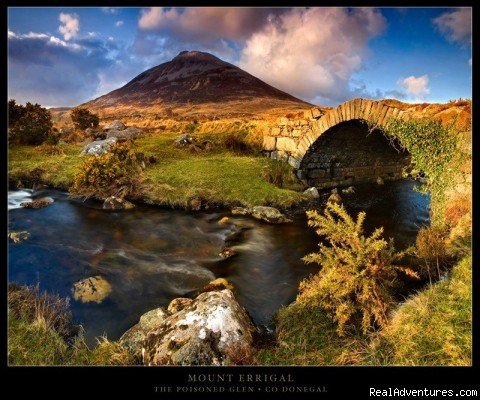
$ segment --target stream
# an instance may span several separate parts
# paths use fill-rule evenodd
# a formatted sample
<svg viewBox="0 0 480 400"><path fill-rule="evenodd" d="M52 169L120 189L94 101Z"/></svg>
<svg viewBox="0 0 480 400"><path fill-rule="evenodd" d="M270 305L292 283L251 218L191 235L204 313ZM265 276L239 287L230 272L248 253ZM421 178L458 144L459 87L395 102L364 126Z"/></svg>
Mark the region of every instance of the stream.
<svg viewBox="0 0 480 400"><path fill-rule="evenodd" d="M71 200L66 193L53 190L32 191L23 189L8 192L9 231L27 230L31 235L29 239L19 244L9 243L8 277L10 282L33 285L38 283L42 290L69 297L74 320L84 326L88 343L93 343L95 337L105 334L112 340L117 339L147 311L160 306L166 306L173 298L191 296L210 281L218 277L224 277L234 285L239 302L246 308L256 324L267 326L277 309L294 301L300 280L318 270L318 266L304 264L300 258L317 249L319 238L311 228L307 227L305 213L298 211L293 216L293 224L272 225L241 216L231 216L228 209L193 213L139 204L133 211L119 212L102 211L100 203ZM393 237L397 248L401 249L413 243L419 228L429 223L428 214L429 197L413 190L417 182L410 180L401 180L383 185L369 184L356 186L354 194L342 195L348 210L354 213L364 210L368 213L365 226L368 232L379 226L385 226L384 237ZM100 274L111 284L112 292L102 303L80 303L72 298L72 285L79 280ZM20 208L20 203L26 199L50 196L55 200L53 205L37 210ZM233 234L236 240L229 244L238 254L225 260L219 254ZM217 222L225 215L231 219L223 226Z"/></svg>

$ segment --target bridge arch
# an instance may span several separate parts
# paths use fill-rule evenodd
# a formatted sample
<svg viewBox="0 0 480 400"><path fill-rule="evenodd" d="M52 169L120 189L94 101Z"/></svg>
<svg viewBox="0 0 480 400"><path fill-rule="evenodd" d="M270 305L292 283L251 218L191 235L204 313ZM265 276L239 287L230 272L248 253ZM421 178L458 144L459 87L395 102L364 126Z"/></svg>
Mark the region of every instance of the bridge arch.
<svg viewBox="0 0 480 400"><path fill-rule="evenodd" d="M317 108L305 111L303 119L295 119L279 118L275 126L271 127L263 142L264 152L271 158L289 162L296 170L299 177L306 179L310 186L327 187L343 186L375 180L378 176L384 179L398 179L401 175L401 169L411 161L407 151L401 153L399 143L387 137L384 133L393 119L410 119L409 114L384 102L358 98L346 102L324 113ZM346 159L336 161L334 149L342 146L342 142L348 146L337 152L348 156L350 151L367 162L353 164ZM351 132L355 128L357 136Z"/></svg>

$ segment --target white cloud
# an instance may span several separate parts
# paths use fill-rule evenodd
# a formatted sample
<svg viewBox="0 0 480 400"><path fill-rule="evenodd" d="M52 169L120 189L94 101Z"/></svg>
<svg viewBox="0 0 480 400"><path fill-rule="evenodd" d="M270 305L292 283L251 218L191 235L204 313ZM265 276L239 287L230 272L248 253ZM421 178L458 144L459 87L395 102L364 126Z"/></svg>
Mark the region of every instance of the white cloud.
<svg viewBox="0 0 480 400"><path fill-rule="evenodd" d="M117 7L101 7L102 12L106 13L107 14L117 14L119 10L119 8Z"/></svg>
<svg viewBox="0 0 480 400"><path fill-rule="evenodd" d="M468 61L469 66L472 66L472 59L471 57Z"/></svg>
<svg viewBox="0 0 480 400"><path fill-rule="evenodd" d="M423 75L418 77L412 76L403 79L399 79L398 84L403 87L408 95L416 100L424 99L425 95L430 94L430 90L428 86L429 82L428 75Z"/></svg>
<svg viewBox="0 0 480 400"><path fill-rule="evenodd" d="M58 29L61 34L63 35L65 40L68 40L78 35L79 27L79 17L75 14L68 14L60 13L59 20L62 24Z"/></svg>
<svg viewBox="0 0 480 400"><path fill-rule="evenodd" d="M433 19L433 23L450 42L457 42L462 44L471 43L472 29L472 16L470 8L458 8L453 11L444 13L437 18Z"/></svg>
<svg viewBox="0 0 480 400"><path fill-rule="evenodd" d="M122 20L118 20L117 22L116 20L115 26L118 27L122 26L124 23L124 21Z"/></svg>
<svg viewBox="0 0 480 400"><path fill-rule="evenodd" d="M386 25L385 19L379 11L369 8L348 10L344 8L295 8L269 21L262 29L252 35L241 52L240 67L270 84L296 96L306 99L312 99L322 104L343 101L351 95L349 81L352 74L360 69L367 51L367 44L369 39L382 33Z"/></svg>

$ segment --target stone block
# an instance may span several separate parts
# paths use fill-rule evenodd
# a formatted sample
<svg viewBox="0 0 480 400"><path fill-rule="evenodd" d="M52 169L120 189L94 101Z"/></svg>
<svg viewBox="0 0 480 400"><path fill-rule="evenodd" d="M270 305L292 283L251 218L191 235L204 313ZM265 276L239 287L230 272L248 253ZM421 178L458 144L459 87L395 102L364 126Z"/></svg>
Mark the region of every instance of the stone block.
<svg viewBox="0 0 480 400"><path fill-rule="evenodd" d="M277 119L277 124L280 126L285 126L287 125L289 121L288 118L284 117L281 117Z"/></svg>
<svg viewBox="0 0 480 400"><path fill-rule="evenodd" d="M268 136L264 136L263 141L263 149L269 151L275 150L276 148L276 137Z"/></svg>
<svg viewBox="0 0 480 400"><path fill-rule="evenodd" d="M325 170L321 169L315 169L313 170L309 170L307 173L308 177L315 179L318 178L325 178L327 177L327 173Z"/></svg>
<svg viewBox="0 0 480 400"><path fill-rule="evenodd" d="M312 114L311 110L305 110L304 113L304 117L307 121L308 120L312 118Z"/></svg>
<svg viewBox="0 0 480 400"><path fill-rule="evenodd" d="M313 118L316 119L320 118L323 114L317 107L311 109L311 113Z"/></svg>
<svg viewBox="0 0 480 400"><path fill-rule="evenodd" d="M298 158L291 156L288 159L288 163L293 167L296 169L298 169L300 166L300 160Z"/></svg>
<svg viewBox="0 0 480 400"><path fill-rule="evenodd" d="M301 136L301 132L302 134L301 130L297 129L293 129L291 133L291 134L293 137L297 137Z"/></svg>
<svg viewBox="0 0 480 400"><path fill-rule="evenodd" d="M273 136L279 136L281 133L281 129L278 127L274 127L270 129L270 134Z"/></svg>
<svg viewBox="0 0 480 400"><path fill-rule="evenodd" d="M276 146L277 150L282 151L287 151L292 153L296 151L297 150L297 146L295 142L292 138L284 137L279 137L277 140Z"/></svg>

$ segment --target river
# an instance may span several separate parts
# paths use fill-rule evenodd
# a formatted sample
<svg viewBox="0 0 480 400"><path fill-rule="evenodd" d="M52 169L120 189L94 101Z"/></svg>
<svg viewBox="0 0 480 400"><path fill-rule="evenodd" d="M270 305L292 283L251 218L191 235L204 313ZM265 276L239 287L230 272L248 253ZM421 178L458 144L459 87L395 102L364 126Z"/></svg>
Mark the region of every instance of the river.
<svg viewBox="0 0 480 400"><path fill-rule="evenodd" d="M53 190L37 191L19 190L8 193L9 230L27 230L32 236L22 244L9 244L9 281L24 284L39 284L41 289L71 298L71 306L74 319L83 325L89 343L93 343L95 337L104 334L114 340L135 323L144 312L160 306L166 306L174 297L191 296L205 284L217 277L226 277L234 286L239 300L257 324L267 325L277 310L295 299L300 280L319 269L313 265L306 265L300 260L303 256L317 249L319 239L312 229L307 227L305 212L296 212L293 224L271 225L244 217L231 216L227 210L193 213L138 204L134 210L125 212L108 212L101 210L97 203L69 199L67 194ZM385 226L385 237L394 237L397 248L403 248L414 242L418 228L428 224L429 197L412 190L417 183L408 179L381 185L372 184L357 186L355 195L342 195L349 211L355 213L362 210L367 212L366 227L369 231L380 225ZM72 284L84 278L101 274L112 285L112 294L100 304L76 302L72 297ZM55 201L53 205L39 210L23 209L19 205L24 199L51 196ZM225 260L219 255L226 239L238 254ZM221 225L217 221L224 216L230 216L229 224Z"/></svg>

